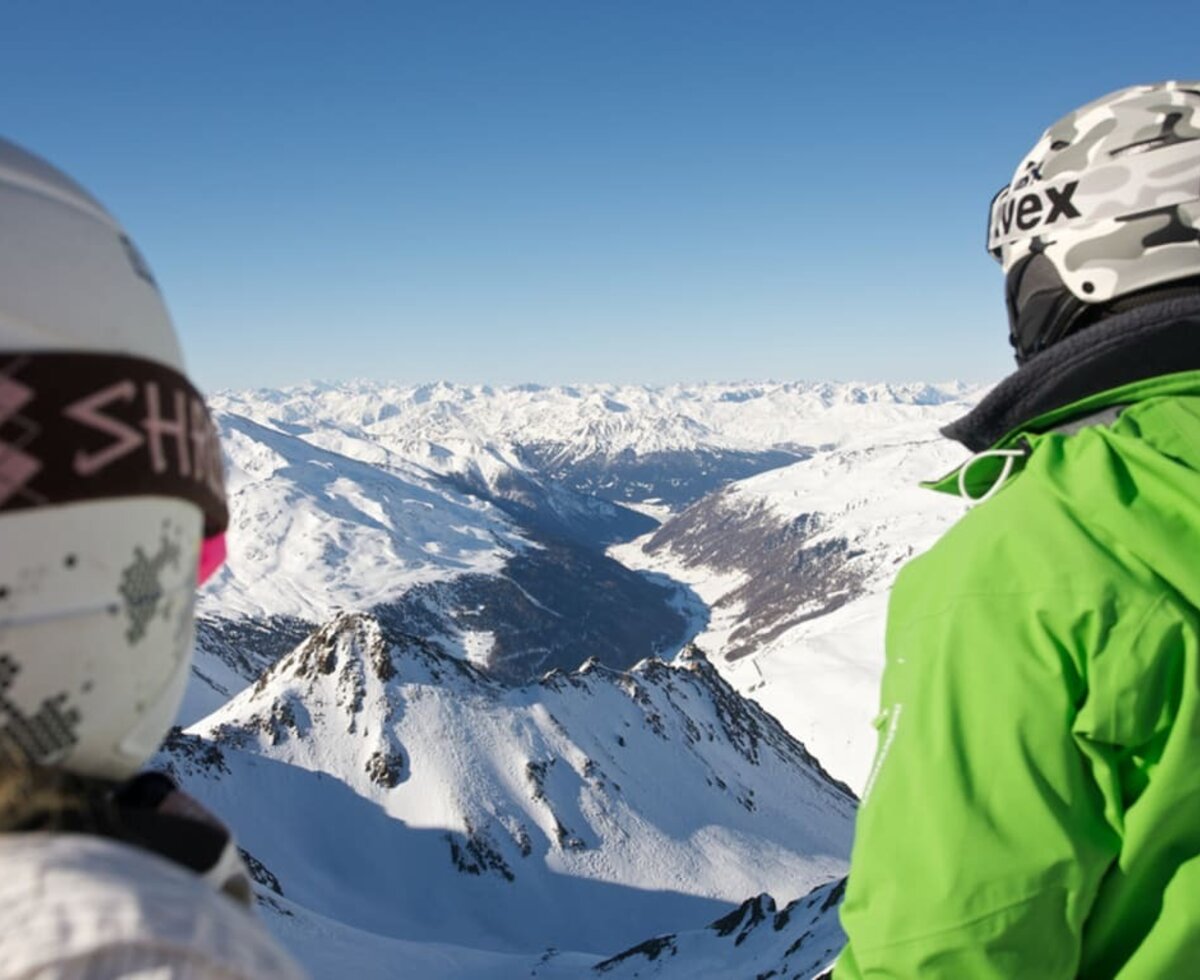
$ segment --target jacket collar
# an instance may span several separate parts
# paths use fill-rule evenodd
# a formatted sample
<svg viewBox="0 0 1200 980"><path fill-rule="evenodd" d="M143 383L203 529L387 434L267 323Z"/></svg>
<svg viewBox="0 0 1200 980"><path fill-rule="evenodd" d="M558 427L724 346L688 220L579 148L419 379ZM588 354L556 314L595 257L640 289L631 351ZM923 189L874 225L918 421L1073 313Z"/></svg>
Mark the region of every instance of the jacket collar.
<svg viewBox="0 0 1200 980"><path fill-rule="evenodd" d="M975 452L1005 446L1024 433L1044 431L1106 407L1159 394L1197 390L1200 370L1200 294L1152 303L1112 317L1063 340L1028 362L994 388L969 414L941 429L943 434Z"/></svg>

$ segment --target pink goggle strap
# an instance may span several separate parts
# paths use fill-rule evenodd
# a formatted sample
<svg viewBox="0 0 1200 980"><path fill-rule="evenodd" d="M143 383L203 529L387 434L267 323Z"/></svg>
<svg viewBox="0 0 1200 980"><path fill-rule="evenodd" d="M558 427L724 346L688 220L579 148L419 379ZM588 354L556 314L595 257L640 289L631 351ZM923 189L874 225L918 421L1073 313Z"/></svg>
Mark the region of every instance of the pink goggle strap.
<svg viewBox="0 0 1200 980"><path fill-rule="evenodd" d="M224 563L227 556L226 537L223 532L205 539L202 543L199 555L197 575L197 585L201 585L208 581Z"/></svg>

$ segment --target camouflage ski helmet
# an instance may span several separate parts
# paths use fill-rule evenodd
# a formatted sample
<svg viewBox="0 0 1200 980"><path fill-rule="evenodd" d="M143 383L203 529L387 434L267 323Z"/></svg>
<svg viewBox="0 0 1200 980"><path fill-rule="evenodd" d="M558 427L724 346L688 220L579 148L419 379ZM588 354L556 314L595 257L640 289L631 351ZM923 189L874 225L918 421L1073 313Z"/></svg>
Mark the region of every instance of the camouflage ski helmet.
<svg viewBox="0 0 1200 980"><path fill-rule="evenodd" d="M1131 86L1073 111L1050 127L1020 164L1012 181L994 197L989 218L987 247L1005 270L1011 338L1019 363L1099 318L1116 301L1168 283L1200 276L1200 81Z"/></svg>

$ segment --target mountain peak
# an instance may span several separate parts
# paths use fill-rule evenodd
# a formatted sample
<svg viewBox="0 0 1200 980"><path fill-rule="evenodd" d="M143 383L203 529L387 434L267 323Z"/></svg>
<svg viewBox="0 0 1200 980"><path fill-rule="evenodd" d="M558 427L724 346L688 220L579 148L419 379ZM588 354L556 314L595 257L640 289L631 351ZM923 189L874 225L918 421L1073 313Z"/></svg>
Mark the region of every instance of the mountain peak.
<svg viewBox="0 0 1200 980"><path fill-rule="evenodd" d="M275 874L292 900L321 912L333 901L323 891L346 863L361 868L348 878L371 895L370 880L390 890L419 850L423 876L469 906L518 949L534 935L569 948L612 949L645 933L647 909L662 906L655 921L678 929L678 914L701 903L736 901L764 887L790 895L844 871L855 804L853 794L826 774L804 748L755 703L739 698L698 650L689 651L672 663L651 658L624 672L591 660L521 687L506 687L432 643L395 630L371 614L342 610L317 629L254 685L172 743L181 775L223 785L251 779L277 802L269 817L228 798L250 852ZM602 919L581 924L554 900L562 875L611 893ZM339 812L338 825L372 827L361 843L348 837L329 855L302 842L315 833L305 813ZM363 928L379 928L377 907L355 892L339 893L330 914ZM434 928L425 909L412 908L428 936L449 935L450 923ZM496 915L497 904L514 904L514 916ZM681 895L662 900L665 884Z"/></svg>

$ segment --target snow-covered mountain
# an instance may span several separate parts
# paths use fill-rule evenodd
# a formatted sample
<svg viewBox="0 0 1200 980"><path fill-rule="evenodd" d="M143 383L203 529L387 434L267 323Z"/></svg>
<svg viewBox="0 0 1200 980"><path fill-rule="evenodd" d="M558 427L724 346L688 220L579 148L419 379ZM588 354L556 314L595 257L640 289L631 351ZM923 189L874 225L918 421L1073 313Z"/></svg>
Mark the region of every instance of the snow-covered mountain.
<svg viewBox="0 0 1200 980"><path fill-rule="evenodd" d="M816 976L842 942L835 915L853 816L853 796L870 760L886 592L901 562L929 544L963 507L914 485L955 465L963 454L935 433L981 393L965 385L805 384L539 387L389 386L362 383L225 394L213 400L231 469L231 561L202 597L197 664L179 732L164 757L196 794L230 818L247 846L272 928L322 977L634 977Z"/></svg>
<svg viewBox="0 0 1200 980"><path fill-rule="evenodd" d="M227 461L227 482L232 520L229 533L230 561L201 598L201 613L248 617L275 614L322 622L341 606L368 607L396 600L413 587L469 573L495 573L528 543L504 515L486 502L455 491L419 467L388 453L368 461L325 450L300 437L233 414L218 415L220 434Z"/></svg>
<svg viewBox="0 0 1200 980"><path fill-rule="evenodd" d="M165 759L187 787L231 819L267 888L309 913L385 939L430 942L510 954L555 947L601 957L654 933L691 929L724 914L747 894L768 891L785 902L845 873L855 801L775 719L733 691L697 649L691 648L670 664L650 659L623 673L590 661L574 672L552 672L536 685L507 687L424 639L397 632L364 613L334 617L226 706L171 740Z"/></svg>
<svg viewBox="0 0 1200 980"><path fill-rule="evenodd" d="M225 394L214 399L230 463L233 516L231 563L202 599L201 651L183 719L196 720L255 679L264 666L339 609L371 611L406 631L429 637L511 682L524 681L582 654L622 668L653 652L670 657L695 633L732 683L774 711L843 778L861 787L873 748L871 730L886 591L900 561L926 547L962 508L914 487L917 481L940 473L961 459L961 450L937 435L938 427L968 409L980 390L963 385L764 384L677 386L392 386L359 383Z"/></svg>
<svg viewBox="0 0 1200 980"><path fill-rule="evenodd" d="M213 399L229 463L232 515L230 563L202 596L199 655L183 718L197 720L251 682L268 663L339 609L369 610L411 632L427 635L510 681L521 682L581 652L622 668L651 653L673 655L689 637L684 611L702 606L685 580L632 574L602 549L656 530L657 523L734 480L777 469L868 433L906 425L931 429L960 410L971 390L962 385L760 384L756 385L517 387L430 385L402 387L362 383L225 394Z"/></svg>
<svg viewBox="0 0 1200 980"><path fill-rule="evenodd" d="M322 448L294 426L265 425L243 416L218 413L228 472L231 517L229 562L200 595L198 656L182 717L187 722L203 717L254 680L280 654L341 609L370 610L395 625L432 638L500 677L520 682L555 666L574 667L580 654L625 667L652 653L673 654L686 640L686 621L676 608L681 587L666 588L604 556L603 543L654 527L652 519L497 465L489 470L490 486L504 491L497 507L487 486L470 484L479 468L446 477L360 439L353 442L354 457Z"/></svg>
<svg viewBox="0 0 1200 980"><path fill-rule="evenodd" d="M336 425L349 434L364 430L391 435L395 446L429 444L559 444L566 458L615 457L629 450L641 457L658 452L713 446L750 450L837 442L856 432L867 408L871 416L885 421L912 417L907 409L936 406L971 396L974 388L961 383L927 384L765 382L651 386L603 384L501 387L439 383L411 386L355 382L221 393L211 400L217 409L255 417L266 415L290 425L325 427Z"/></svg>

